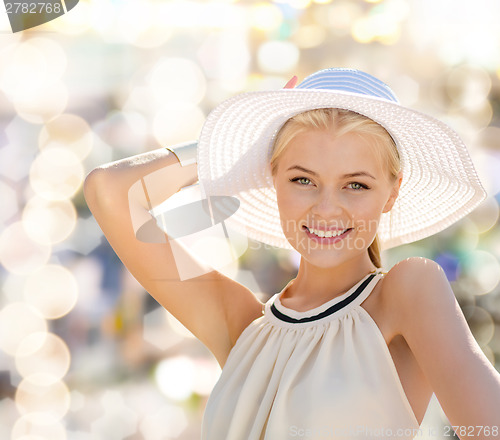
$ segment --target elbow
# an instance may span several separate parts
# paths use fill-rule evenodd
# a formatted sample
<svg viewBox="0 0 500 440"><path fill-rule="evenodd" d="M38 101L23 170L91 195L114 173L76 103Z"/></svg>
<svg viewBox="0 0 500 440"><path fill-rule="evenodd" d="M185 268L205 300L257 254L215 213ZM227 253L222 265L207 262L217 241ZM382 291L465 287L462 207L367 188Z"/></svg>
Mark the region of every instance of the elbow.
<svg viewBox="0 0 500 440"><path fill-rule="evenodd" d="M100 171L99 168L95 168L89 173L87 175L84 180L83 187L83 194L88 206L92 211L91 205L93 205L96 199L98 192L97 188L98 188L97 180L99 180Z"/></svg>
<svg viewBox="0 0 500 440"><path fill-rule="evenodd" d="M109 170L99 167L92 170L85 178L83 186L83 192L85 200L91 212L95 215L97 211L100 211L109 205L110 200L114 197L109 193L113 192L113 188L110 184L111 179L109 175Z"/></svg>

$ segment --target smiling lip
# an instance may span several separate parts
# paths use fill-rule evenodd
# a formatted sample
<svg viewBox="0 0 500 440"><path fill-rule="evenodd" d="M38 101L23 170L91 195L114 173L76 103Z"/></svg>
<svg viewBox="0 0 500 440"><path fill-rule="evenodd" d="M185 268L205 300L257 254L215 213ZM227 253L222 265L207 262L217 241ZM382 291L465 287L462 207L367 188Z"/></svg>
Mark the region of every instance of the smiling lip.
<svg viewBox="0 0 500 440"><path fill-rule="evenodd" d="M304 228L318 230L327 232L328 231L342 231L349 228L343 228L335 227L329 228L319 227L313 226L309 227L305 225L303 225Z"/></svg>
<svg viewBox="0 0 500 440"><path fill-rule="evenodd" d="M344 239L353 229L351 228L342 229L336 228L329 229L317 228L311 228L314 229L324 231L342 231L342 230L346 231L339 235L330 237L320 237L317 235L310 232L308 228L304 224L303 228L307 236L311 239L320 243L325 244L329 244L337 242Z"/></svg>

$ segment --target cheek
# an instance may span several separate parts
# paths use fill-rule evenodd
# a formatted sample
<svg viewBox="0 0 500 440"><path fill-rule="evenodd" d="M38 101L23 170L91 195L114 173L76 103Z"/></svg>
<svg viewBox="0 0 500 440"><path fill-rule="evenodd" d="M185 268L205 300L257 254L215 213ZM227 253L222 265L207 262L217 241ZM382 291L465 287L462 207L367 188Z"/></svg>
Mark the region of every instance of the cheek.
<svg viewBox="0 0 500 440"><path fill-rule="evenodd" d="M351 214L354 219L361 225L365 225L364 230L372 230L377 227L382 211L384 204L382 200L378 198L370 198L360 198L351 204Z"/></svg>
<svg viewBox="0 0 500 440"><path fill-rule="evenodd" d="M290 203L289 205L279 207L280 221L283 232L288 236L292 235L297 232L298 225L300 218L300 216Z"/></svg>
<svg viewBox="0 0 500 440"><path fill-rule="evenodd" d="M298 206L297 199L293 191L291 191L289 187L285 182L284 184L280 182L276 187L276 191L278 207L279 211L284 214L287 213L292 213L297 210Z"/></svg>
<svg viewBox="0 0 500 440"><path fill-rule="evenodd" d="M283 231L287 237L292 238L298 231L298 224L303 217L304 213L300 203L293 191L287 190L289 189L278 186L276 190L278 208L281 226Z"/></svg>

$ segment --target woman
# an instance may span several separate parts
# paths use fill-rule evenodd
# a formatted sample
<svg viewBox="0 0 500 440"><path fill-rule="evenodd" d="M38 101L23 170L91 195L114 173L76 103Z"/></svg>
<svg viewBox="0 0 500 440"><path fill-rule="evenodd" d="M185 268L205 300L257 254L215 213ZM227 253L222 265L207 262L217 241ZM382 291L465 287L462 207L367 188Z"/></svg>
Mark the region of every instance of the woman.
<svg viewBox="0 0 500 440"><path fill-rule="evenodd" d="M401 106L388 86L361 71L328 68L313 74L292 90L294 80L282 91L247 93L223 102L208 116L195 151L192 144L144 154L98 168L87 177L84 196L111 245L134 276L165 307L211 350L224 370L209 399L203 422L203 439L362 438L415 438L433 391L460 438L500 438L500 377L474 341L442 269L431 260L416 258L405 259L386 272L380 262L379 243L386 248L432 235L467 214L486 196L463 143L449 127L432 118ZM172 239L170 223L163 236L151 224L149 210L179 190L199 179L206 196L236 197L240 205L236 211L223 203L218 209L232 212L226 224L250 237L274 246L296 250L302 255L297 276L263 305L248 288L201 264ZM201 275L181 281L180 260L195 267Z"/></svg>

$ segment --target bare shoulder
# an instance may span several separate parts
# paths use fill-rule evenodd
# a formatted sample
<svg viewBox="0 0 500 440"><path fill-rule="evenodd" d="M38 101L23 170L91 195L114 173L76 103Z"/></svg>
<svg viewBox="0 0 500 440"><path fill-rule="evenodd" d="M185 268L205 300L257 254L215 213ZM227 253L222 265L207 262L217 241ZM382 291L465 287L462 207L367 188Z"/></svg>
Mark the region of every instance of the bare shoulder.
<svg viewBox="0 0 500 440"><path fill-rule="evenodd" d="M423 257L411 257L399 262L392 267L384 277L384 286L388 294L402 301L409 300L413 297L423 295L430 290L435 291L439 290L445 286L450 286L444 271L440 265L434 261Z"/></svg>
<svg viewBox="0 0 500 440"><path fill-rule="evenodd" d="M404 323L408 324L408 318L416 319L418 314L424 314L428 311L444 309L454 310L456 306L456 301L452 290L445 273L441 266L434 261L423 257L412 257L401 261L392 267L384 277L383 290L384 302L389 309L398 333L402 334Z"/></svg>
<svg viewBox="0 0 500 440"><path fill-rule="evenodd" d="M395 331L403 336L426 379L439 401L451 425L460 426L498 426L500 419L498 411L500 404L500 375L486 357L471 332L450 285L442 268L434 261L423 258L410 258L395 265L384 278L384 290L391 308L390 314ZM450 367L459 365L460 369Z"/></svg>
<svg viewBox="0 0 500 440"><path fill-rule="evenodd" d="M385 277L387 284L397 288L398 287L414 290L422 282L427 285L441 282L446 279L445 273L439 264L432 260L424 257L410 257L395 264L388 272Z"/></svg>

